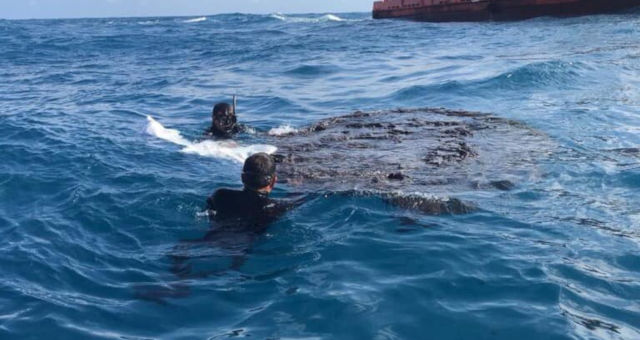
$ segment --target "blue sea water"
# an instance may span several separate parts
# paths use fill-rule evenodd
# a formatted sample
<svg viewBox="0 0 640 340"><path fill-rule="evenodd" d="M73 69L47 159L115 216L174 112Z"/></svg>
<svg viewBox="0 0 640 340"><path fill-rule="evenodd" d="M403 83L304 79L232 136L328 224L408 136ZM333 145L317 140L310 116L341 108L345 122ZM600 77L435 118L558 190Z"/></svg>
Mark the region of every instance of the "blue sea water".
<svg viewBox="0 0 640 340"><path fill-rule="evenodd" d="M198 18L142 18L0 21L0 339L216 339L248 337L254 339L640 339L640 17L635 13L564 19L544 18L512 23L424 23L370 20L368 13L331 15L221 15ZM178 280L171 270L170 255L180 240L202 237L210 226L202 213L206 197L219 186L239 187L240 164L231 160L180 152L180 147L145 133L148 114L191 141L199 139L208 122L212 104L238 93L240 120L261 131L284 125L299 127L356 110L380 110L401 107L441 107L485 112L522 122L546 134L557 148L532 164L533 174L510 191L470 190L460 196L481 208L475 213L452 216L432 216L391 206L374 197L321 196L310 200L275 223L255 242L242 267L216 275L188 280L188 295L153 302L137 297L138 287L166 287ZM261 143L260 135L242 136L243 145ZM219 262L226 257L202 252L203 261ZM284 196L291 188L281 185L275 195Z"/></svg>

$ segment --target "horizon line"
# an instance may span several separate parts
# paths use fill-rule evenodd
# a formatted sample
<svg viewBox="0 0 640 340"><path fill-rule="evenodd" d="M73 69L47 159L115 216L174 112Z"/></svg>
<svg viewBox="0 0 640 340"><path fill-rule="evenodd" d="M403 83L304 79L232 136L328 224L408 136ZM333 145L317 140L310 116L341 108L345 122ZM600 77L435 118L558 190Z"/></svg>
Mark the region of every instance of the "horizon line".
<svg viewBox="0 0 640 340"><path fill-rule="evenodd" d="M60 17L36 17L14 18L4 18L0 17L0 20L13 21L42 20L72 20L95 19L124 19L129 18L133 19L140 18L172 18L203 17L207 17L225 15L271 15L275 14L292 15L323 14L345 14L368 13L368 11L356 12L349 11L351 12L262 12L258 13L232 12L209 14L200 14L160 15L126 16L127 15L119 16L107 16L103 17L99 16L82 16Z"/></svg>

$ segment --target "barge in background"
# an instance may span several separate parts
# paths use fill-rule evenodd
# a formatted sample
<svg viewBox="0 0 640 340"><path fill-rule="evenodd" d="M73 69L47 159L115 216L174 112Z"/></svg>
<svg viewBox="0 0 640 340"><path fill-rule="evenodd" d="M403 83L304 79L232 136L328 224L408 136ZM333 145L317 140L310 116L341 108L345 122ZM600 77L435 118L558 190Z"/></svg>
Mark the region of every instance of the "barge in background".
<svg viewBox="0 0 640 340"><path fill-rule="evenodd" d="M640 0L384 0L374 2L373 19L399 18L422 21L444 22L453 21L486 21L490 20L501 21L520 20L543 16L550 16L565 17L618 12L640 6Z"/></svg>

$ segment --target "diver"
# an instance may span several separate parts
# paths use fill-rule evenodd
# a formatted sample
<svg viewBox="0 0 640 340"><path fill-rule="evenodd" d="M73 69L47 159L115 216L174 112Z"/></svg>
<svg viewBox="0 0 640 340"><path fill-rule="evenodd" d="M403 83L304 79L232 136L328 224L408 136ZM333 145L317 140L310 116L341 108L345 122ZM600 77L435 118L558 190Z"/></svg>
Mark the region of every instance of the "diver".
<svg viewBox="0 0 640 340"><path fill-rule="evenodd" d="M173 261L172 272L181 279L200 277L222 272L229 269L236 270L243 264L255 241L267 228L270 224L276 221L288 211L304 203L307 197L298 197L294 199L273 199L269 197L277 182L276 164L272 156L265 153L258 153L251 156L245 161L241 177L244 186L242 190L219 189L207 199L207 210L211 224L211 228L202 238L194 240L183 240L172 256ZM203 270L196 270L191 262L195 260L189 254L189 248L203 246L217 249L220 256L230 259L232 263L213 269ZM213 258L206 261L212 262Z"/></svg>
<svg viewBox="0 0 640 340"><path fill-rule="evenodd" d="M214 105L212 113L212 125L205 131L205 135L218 138L231 138L233 135L243 131L243 127L237 123L237 119L234 106L232 106L227 103L218 103Z"/></svg>
<svg viewBox="0 0 640 340"><path fill-rule="evenodd" d="M280 201L268 198L277 181L276 164L272 156L265 153L258 153L249 157L244 164L241 177L244 186L243 190L219 189L207 199L207 210L212 221L223 222L230 220L239 220L263 227L272 222L295 205L290 202Z"/></svg>
<svg viewBox="0 0 640 340"><path fill-rule="evenodd" d="M166 298L178 298L188 296L192 290L185 280L221 274L229 270L236 270L244 263L256 240L267 228L272 223L279 219L283 214L304 202L304 198L295 200L280 199L276 200L269 197L277 182L276 165L272 157L265 153L258 153L251 156L245 161L241 177L244 186L243 190L219 189L207 199L207 210L212 228L201 238L181 241L168 256L172 259L171 272L176 276L176 280L163 287L149 286L136 287L136 297L164 304ZM203 255L211 252L213 255Z"/></svg>
<svg viewBox="0 0 640 340"><path fill-rule="evenodd" d="M265 153L258 153L249 157L244 164L241 177L244 186L242 190L219 189L207 199L207 210L211 224L211 230L200 239L182 242L183 245L189 245L205 244L209 247L217 248L225 256L232 259L230 266L221 270L240 268L257 237L264 233L269 225L277 220L288 211L303 203L308 197L298 197L294 199L273 199L269 197L277 182L276 164L272 156ZM189 266L185 266L185 258L178 256L174 258L173 270L176 275L183 278L198 276Z"/></svg>

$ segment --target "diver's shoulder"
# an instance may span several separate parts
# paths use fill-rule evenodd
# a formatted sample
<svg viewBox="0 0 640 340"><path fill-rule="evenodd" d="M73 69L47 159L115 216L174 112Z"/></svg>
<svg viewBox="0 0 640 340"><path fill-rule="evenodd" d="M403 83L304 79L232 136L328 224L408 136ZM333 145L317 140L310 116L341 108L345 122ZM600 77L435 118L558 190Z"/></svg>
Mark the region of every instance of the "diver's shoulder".
<svg viewBox="0 0 640 340"><path fill-rule="evenodd" d="M238 190L227 188L219 188L213 193L212 197L215 198L223 198L229 196L233 196L240 195L244 192L242 190Z"/></svg>
<svg viewBox="0 0 640 340"><path fill-rule="evenodd" d="M207 198L207 205L208 209L215 210L225 207L239 200L241 195L242 195L242 191L226 188L220 188Z"/></svg>

